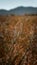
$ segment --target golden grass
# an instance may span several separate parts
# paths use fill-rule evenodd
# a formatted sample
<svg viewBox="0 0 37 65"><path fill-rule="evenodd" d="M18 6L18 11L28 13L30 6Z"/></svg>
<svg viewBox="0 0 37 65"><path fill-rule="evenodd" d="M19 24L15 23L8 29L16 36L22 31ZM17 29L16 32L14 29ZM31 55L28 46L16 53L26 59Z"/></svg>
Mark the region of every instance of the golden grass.
<svg viewBox="0 0 37 65"><path fill-rule="evenodd" d="M37 50L36 52L37 46L37 16L35 15L29 15L17 16L13 16L9 15L11 16L0 16L0 65L1 63L5 65L5 64L14 65L27 65L25 64L30 65L37 65ZM34 53L33 51L34 49ZM26 58L25 59L25 57L26 57Z"/></svg>

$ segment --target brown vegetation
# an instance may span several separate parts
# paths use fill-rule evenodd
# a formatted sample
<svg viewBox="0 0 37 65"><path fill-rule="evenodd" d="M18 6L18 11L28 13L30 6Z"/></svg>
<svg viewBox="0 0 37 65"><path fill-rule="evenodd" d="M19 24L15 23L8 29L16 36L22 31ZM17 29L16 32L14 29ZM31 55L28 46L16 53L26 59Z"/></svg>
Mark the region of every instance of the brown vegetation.
<svg viewBox="0 0 37 65"><path fill-rule="evenodd" d="M0 65L37 65L37 16L35 15L36 16L32 15L16 16L13 16L9 15L11 16L0 16Z"/></svg>

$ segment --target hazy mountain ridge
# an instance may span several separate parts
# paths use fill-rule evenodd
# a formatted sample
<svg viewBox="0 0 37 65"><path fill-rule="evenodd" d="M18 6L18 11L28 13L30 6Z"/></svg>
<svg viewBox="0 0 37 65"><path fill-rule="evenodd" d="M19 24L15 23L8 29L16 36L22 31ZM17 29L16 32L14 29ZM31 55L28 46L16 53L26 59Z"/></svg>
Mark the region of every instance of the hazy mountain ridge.
<svg viewBox="0 0 37 65"><path fill-rule="evenodd" d="M0 15L6 15L10 14L9 15L13 14L16 15L14 14L19 15L30 14L37 14L37 6L36 8L32 7L23 7L22 6L12 9L8 10L0 9Z"/></svg>

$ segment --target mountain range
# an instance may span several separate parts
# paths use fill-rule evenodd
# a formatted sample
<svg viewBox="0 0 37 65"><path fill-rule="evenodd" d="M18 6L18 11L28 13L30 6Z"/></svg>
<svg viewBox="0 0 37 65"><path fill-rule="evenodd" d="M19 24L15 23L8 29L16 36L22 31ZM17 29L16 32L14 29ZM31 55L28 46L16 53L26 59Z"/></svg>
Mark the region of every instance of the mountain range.
<svg viewBox="0 0 37 65"><path fill-rule="evenodd" d="M2 9L0 9L0 15L19 15L30 14L37 14L37 7L25 7L21 6L13 9L8 10Z"/></svg>

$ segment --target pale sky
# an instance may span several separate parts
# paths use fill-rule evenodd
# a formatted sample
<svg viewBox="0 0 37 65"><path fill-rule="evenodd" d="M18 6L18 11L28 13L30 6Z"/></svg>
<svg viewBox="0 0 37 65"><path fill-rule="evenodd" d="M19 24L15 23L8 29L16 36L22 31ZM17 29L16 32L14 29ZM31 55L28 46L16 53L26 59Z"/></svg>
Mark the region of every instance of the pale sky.
<svg viewBox="0 0 37 65"><path fill-rule="evenodd" d="M7 9L7 10L18 7L18 6L22 6L29 7L27 6L32 7L37 7L37 0L0 0L0 9Z"/></svg>

